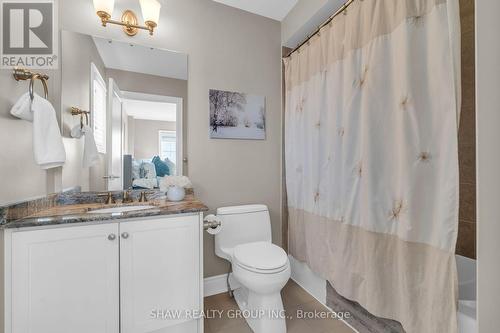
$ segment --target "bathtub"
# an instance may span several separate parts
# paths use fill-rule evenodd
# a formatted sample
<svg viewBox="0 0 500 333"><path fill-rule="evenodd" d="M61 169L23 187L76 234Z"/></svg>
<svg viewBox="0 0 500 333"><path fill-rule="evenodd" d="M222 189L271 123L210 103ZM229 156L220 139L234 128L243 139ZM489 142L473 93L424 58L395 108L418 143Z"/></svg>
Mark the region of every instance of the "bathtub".
<svg viewBox="0 0 500 333"><path fill-rule="evenodd" d="M459 333L477 333L476 308L476 260L457 255L456 258L458 275L459 289L458 321Z"/></svg>

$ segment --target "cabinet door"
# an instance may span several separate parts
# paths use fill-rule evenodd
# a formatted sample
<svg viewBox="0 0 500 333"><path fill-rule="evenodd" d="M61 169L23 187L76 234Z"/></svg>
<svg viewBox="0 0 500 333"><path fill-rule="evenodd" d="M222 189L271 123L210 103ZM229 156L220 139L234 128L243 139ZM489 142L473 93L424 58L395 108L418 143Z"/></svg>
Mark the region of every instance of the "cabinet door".
<svg viewBox="0 0 500 333"><path fill-rule="evenodd" d="M11 251L11 318L10 333L119 333L119 249L118 224L104 224L88 226L67 227L39 230L12 232Z"/></svg>
<svg viewBox="0 0 500 333"><path fill-rule="evenodd" d="M191 311L200 310L201 291L200 284L201 275L200 260L200 229L199 215L170 217L152 220L120 223L120 267L121 333L146 333L153 332L157 333L184 332L194 333L193 327L197 326L193 319L187 318L166 318L169 311Z"/></svg>

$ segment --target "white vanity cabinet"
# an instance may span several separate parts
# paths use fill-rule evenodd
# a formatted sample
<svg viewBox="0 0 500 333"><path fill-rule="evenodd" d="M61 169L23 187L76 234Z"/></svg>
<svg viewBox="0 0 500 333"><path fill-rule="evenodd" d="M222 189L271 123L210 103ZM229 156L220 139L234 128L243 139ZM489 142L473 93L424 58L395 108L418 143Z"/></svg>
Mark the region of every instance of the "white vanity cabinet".
<svg viewBox="0 0 500 333"><path fill-rule="evenodd" d="M200 258L201 243L199 230L201 225L193 220L193 216L183 216L173 219L167 223L161 220L153 220L146 223L140 221L134 222L121 223L120 230L120 247L121 333L174 332L197 332L195 321L186 318L185 314L181 314L180 318L167 319L169 315L176 315L185 310L193 312L203 309L200 292L201 288L201 272L202 268Z"/></svg>
<svg viewBox="0 0 500 333"><path fill-rule="evenodd" d="M74 224L4 230L4 321L5 333L193 333L203 332L203 322L188 315L202 309L203 300L202 279L202 214L194 214L159 216L141 219L113 221L90 225ZM186 309L188 316L169 319L168 314L184 314Z"/></svg>
<svg viewBox="0 0 500 333"><path fill-rule="evenodd" d="M87 333L91 332L112 333L119 331L119 244L117 238L113 241L108 240L109 235L118 235L118 224L103 224L99 225L66 227L25 231L7 231L6 238L5 311L6 333Z"/></svg>

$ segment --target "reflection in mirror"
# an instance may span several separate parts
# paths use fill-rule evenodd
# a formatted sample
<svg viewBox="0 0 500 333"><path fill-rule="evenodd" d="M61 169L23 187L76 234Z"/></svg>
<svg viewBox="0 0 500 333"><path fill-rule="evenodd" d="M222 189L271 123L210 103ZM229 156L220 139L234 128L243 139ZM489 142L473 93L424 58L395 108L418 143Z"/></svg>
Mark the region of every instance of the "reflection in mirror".
<svg viewBox="0 0 500 333"><path fill-rule="evenodd" d="M183 162L185 149L182 120L185 116L187 93L187 55L180 53L94 37L72 32L62 31L62 87L61 92L63 136L74 138L76 146L83 146L81 154L73 154L63 172L63 183L65 177L73 177L89 166L89 177L86 184L83 176L81 188L93 191L132 189L149 189L158 188L163 176L187 174L186 166Z"/></svg>

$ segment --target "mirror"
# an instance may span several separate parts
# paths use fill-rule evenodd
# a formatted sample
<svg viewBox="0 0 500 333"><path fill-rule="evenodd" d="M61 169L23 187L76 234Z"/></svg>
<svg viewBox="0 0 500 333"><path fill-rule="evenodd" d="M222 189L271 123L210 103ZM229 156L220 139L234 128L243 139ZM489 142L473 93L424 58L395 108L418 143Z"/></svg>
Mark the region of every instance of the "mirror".
<svg viewBox="0 0 500 333"><path fill-rule="evenodd" d="M98 191L132 189L149 189L158 188L161 176L187 174L184 156L183 118L185 114L187 98L187 55L181 53L122 42L62 30L62 76L61 85L62 131L65 138L68 160L63 170L63 187L73 185L77 178L82 179L78 184L82 190ZM92 149L91 135L94 139L96 151Z"/></svg>

